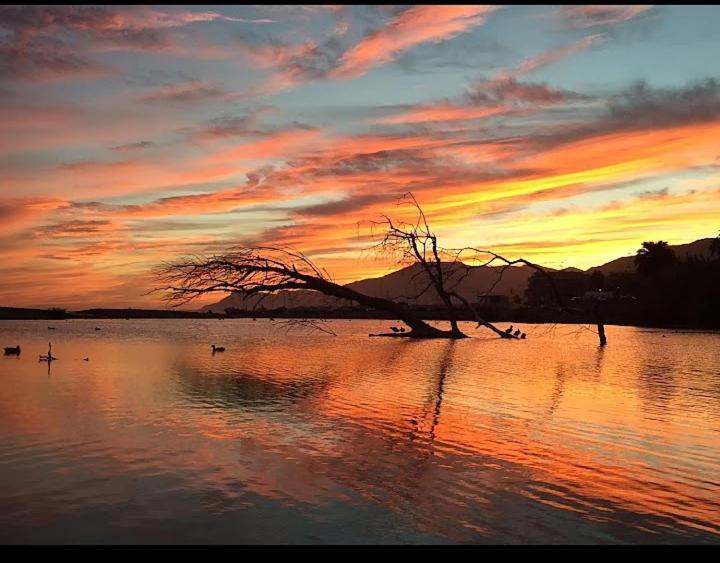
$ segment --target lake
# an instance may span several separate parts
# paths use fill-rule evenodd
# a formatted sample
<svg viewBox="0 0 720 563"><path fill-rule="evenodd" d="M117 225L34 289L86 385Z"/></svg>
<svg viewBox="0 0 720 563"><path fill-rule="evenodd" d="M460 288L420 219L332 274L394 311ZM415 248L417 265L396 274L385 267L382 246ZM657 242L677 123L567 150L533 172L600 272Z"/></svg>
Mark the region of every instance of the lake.
<svg viewBox="0 0 720 563"><path fill-rule="evenodd" d="M599 349L596 334L584 327L565 325L523 325L527 341L504 341L468 322L464 329L475 338L458 341L419 341L367 337L392 323L380 320L329 320L336 335L291 331L268 319L194 320L0 321L1 346L22 345L21 357L0 357L0 543L172 543L490 543L720 543L720 333L607 327L609 346ZM56 362L37 362L51 340ZM228 349L213 355L213 343Z"/></svg>

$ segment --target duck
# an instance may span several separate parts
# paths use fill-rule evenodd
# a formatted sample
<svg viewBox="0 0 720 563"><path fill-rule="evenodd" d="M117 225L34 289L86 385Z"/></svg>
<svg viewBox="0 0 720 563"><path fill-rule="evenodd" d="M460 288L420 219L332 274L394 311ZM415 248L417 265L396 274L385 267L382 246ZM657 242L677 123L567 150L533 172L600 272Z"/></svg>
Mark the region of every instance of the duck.
<svg viewBox="0 0 720 563"><path fill-rule="evenodd" d="M510 334L513 332L513 327L512 325L504 331L505 333L509 335Z"/></svg>
<svg viewBox="0 0 720 563"><path fill-rule="evenodd" d="M213 343L212 348L213 353L218 352L223 352L225 351L225 347L219 347L214 344Z"/></svg>
<svg viewBox="0 0 720 563"><path fill-rule="evenodd" d="M85 362L89 361L89 357L85 357L87 358L83 358L83 361L87 361Z"/></svg>
<svg viewBox="0 0 720 563"><path fill-rule="evenodd" d="M95 327L95 329L93 330L98 331L102 329L99 327Z"/></svg>
<svg viewBox="0 0 720 563"><path fill-rule="evenodd" d="M403 327L400 327L399 330L400 333L403 333L407 330Z"/></svg>
<svg viewBox="0 0 720 563"><path fill-rule="evenodd" d="M55 330L56 328L52 326L48 326L47 329L50 330Z"/></svg>
<svg viewBox="0 0 720 563"><path fill-rule="evenodd" d="M526 339L526 335L524 332L522 334L521 332L520 339Z"/></svg>
<svg viewBox="0 0 720 563"><path fill-rule="evenodd" d="M401 332L400 331L400 329L398 327L392 326L389 328L395 333Z"/></svg>
<svg viewBox="0 0 720 563"><path fill-rule="evenodd" d="M19 356L21 352L21 348L20 345L18 345L14 347L5 347L4 350L4 354L7 355L15 355Z"/></svg>
<svg viewBox="0 0 720 563"><path fill-rule="evenodd" d="M517 329L513 334L513 336L518 337L521 333L520 329Z"/></svg>

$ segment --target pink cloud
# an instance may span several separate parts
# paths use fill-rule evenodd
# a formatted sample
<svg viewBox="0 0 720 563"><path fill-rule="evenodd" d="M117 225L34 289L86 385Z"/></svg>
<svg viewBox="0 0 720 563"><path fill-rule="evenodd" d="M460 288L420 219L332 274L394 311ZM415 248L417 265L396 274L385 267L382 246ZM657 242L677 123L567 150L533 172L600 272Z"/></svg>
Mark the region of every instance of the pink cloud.
<svg viewBox="0 0 720 563"><path fill-rule="evenodd" d="M60 105L43 106L19 101L14 101L10 103L0 104L0 131L25 131L55 127L66 126L81 113L76 106Z"/></svg>
<svg viewBox="0 0 720 563"><path fill-rule="evenodd" d="M377 123L394 124L409 124L433 122L465 121L479 119L487 117L503 112L506 109L502 107L481 107L469 105L453 105L446 103L441 103L436 105L430 105L418 106L406 112L376 120Z"/></svg>
<svg viewBox="0 0 720 563"><path fill-rule="evenodd" d="M456 5L421 5L407 9L395 18L385 27L367 36L343 55L340 67L332 74L340 78L352 78L363 74L374 66L392 61L398 54L422 43L443 41L483 24L488 14L495 10L497 6L485 5L466 6Z"/></svg>
<svg viewBox="0 0 720 563"><path fill-rule="evenodd" d="M293 129L272 134L262 139L234 146L208 157L206 161L215 163L222 162L234 162L242 160L288 158L295 154L308 150L308 146L318 139L322 131L311 129Z"/></svg>
<svg viewBox="0 0 720 563"><path fill-rule="evenodd" d="M601 34L594 34L562 47L550 50L540 54L525 59L514 71L510 71L507 75L514 76L518 76L530 73L540 68L554 63L586 49L592 45L602 43L607 39L605 35Z"/></svg>
<svg viewBox="0 0 720 563"><path fill-rule="evenodd" d="M306 56L314 50L317 46L313 41L307 41L299 44L291 45L277 42L259 43L251 43L241 42L238 47L240 52L248 58L257 66L262 68L266 68L285 65L300 57Z"/></svg>

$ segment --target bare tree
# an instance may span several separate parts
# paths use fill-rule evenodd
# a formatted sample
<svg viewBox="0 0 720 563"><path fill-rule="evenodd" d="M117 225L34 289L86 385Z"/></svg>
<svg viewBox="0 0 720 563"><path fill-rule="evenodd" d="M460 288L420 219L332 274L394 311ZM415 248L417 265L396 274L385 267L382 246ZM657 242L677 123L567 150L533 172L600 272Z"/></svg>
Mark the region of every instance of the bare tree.
<svg viewBox="0 0 720 563"><path fill-rule="evenodd" d="M207 258L194 257L166 265L159 270L158 277L169 293L168 300L175 305L185 304L204 294L218 292L228 292L240 295L244 298L259 296L254 306L258 307L266 296L285 290L312 290L340 299L353 301L365 307L389 313L407 325L411 330L401 335L419 338L450 338L463 337L462 333L455 333L436 328L423 321L418 314L403 303L366 295L332 281L327 273L318 267L305 255L295 250L270 246L262 246L253 248L239 248L225 255Z"/></svg>
<svg viewBox="0 0 720 563"><path fill-rule="evenodd" d="M370 296L334 282L326 271L320 268L301 252L288 248L269 246L236 249L224 255L207 258L193 257L168 264L158 270L158 278L171 303L179 306L207 293L228 292L240 295L245 299L255 297L254 307L258 307L266 296L285 290L310 290L387 313L409 327L410 331L376 335L417 338L445 338L456 339L468 337L457 326L460 310L470 310L479 327L486 327L502 338L511 339L518 337L500 329L482 317L476 307L456 290L473 268L489 266L496 262L502 263L502 267L496 270L497 278L485 295L489 295L500 281L506 269L517 264L524 264L544 273L542 268L523 259L509 260L491 251L467 247L460 249L443 249L438 244L437 236L431 230L425 215L412 193L407 193L400 202L413 206L417 212L417 220L413 223L396 223L386 215L383 222L370 222L373 232L379 226L387 227L385 233L375 247L377 251L395 256L399 263L419 265L416 275L421 280L423 289L414 296L402 296L394 300ZM450 324L450 329L443 329L430 325L402 299L416 299L431 291L442 304ZM469 260L480 264L468 266L462 260Z"/></svg>

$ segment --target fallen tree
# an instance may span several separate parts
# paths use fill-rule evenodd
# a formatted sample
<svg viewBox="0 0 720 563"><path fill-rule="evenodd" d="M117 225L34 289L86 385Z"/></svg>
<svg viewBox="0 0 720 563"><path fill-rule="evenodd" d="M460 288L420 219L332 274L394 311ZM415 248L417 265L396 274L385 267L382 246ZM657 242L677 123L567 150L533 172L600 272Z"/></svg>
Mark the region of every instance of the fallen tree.
<svg viewBox="0 0 720 563"><path fill-rule="evenodd" d="M410 331L401 331L373 336L458 339L468 337L458 327L458 310L463 309L471 312L477 326L487 328L503 339L518 339L516 335L500 329L484 318L468 299L455 289L473 267L489 266L499 262L503 266L497 270L497 279L484 295L490 295L507 268L519 264L527 265L547 275L542 268L524 259L509 260L494 252L470 247L458 249L442 249L423 211L412 194L408 193L401 199L401 203L412 206L418 214L414 223L396 222L386 216L382 222L371 222L372 232L381 226L386 229L374 250L394 256L400 264L419 264L417 276L422 276L422 290L414 296L402 296L402 299L416 299L430 291L436 295L446 312L450 325L449 329L438 328L421 319L420 312L410 309L404 301L367 295L333 281L328 273L304 254L294 249L274 246L261 246L235 249L224 255L185 258L162 267L156 272L161 285L158 289L167 292L167 300L174 305L184 304L204 294L220 292L228 292L255 299L254 307L258 307L266 296L283 290L310 290L390 314L408 327ZM475 266L456 268L464 260L475 262Z"/></svg>

